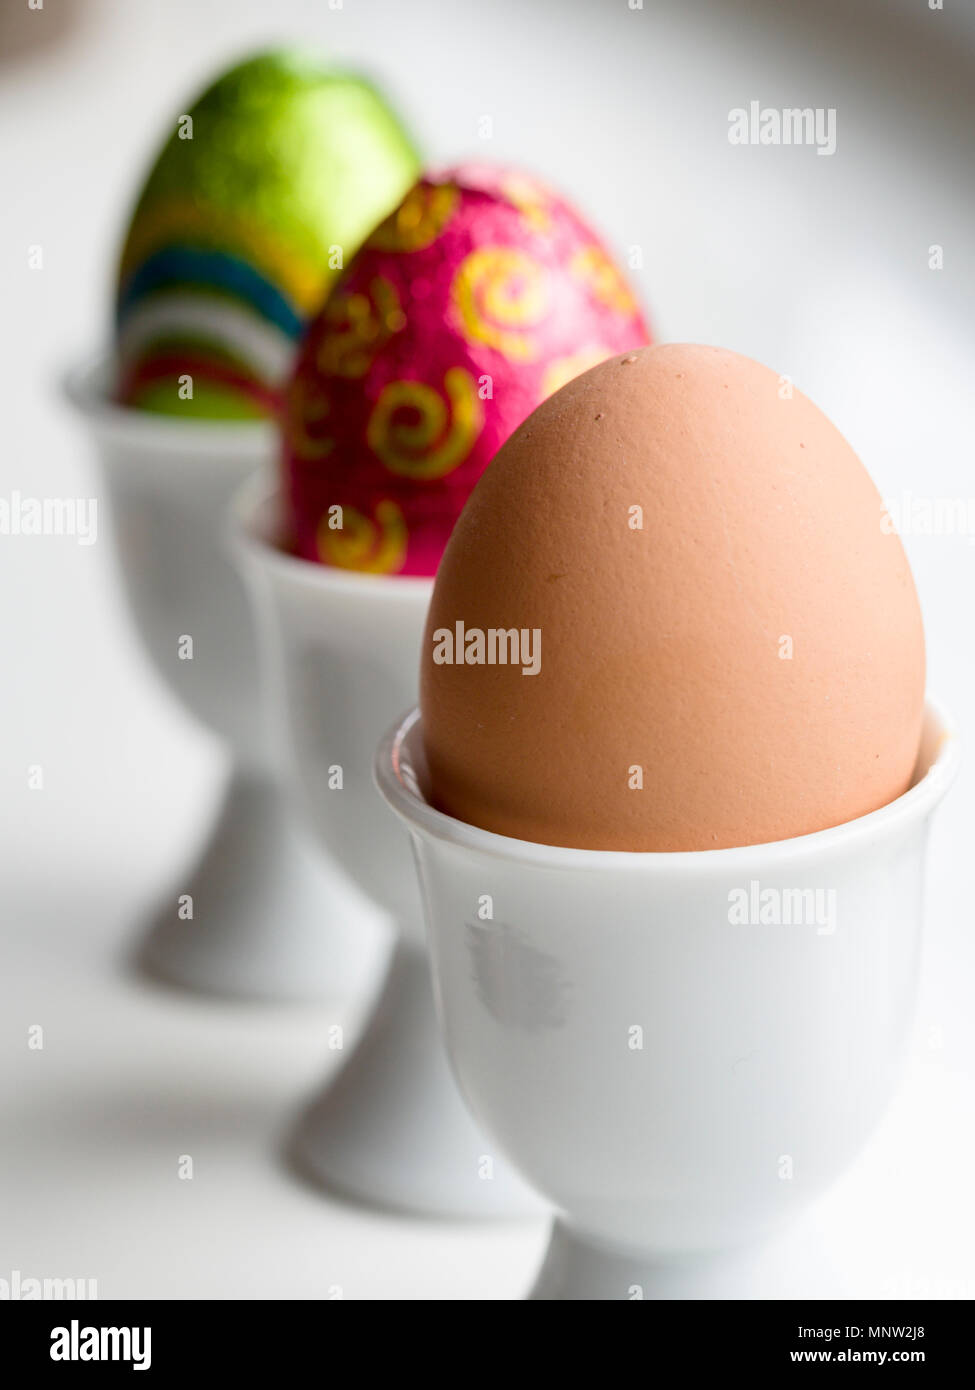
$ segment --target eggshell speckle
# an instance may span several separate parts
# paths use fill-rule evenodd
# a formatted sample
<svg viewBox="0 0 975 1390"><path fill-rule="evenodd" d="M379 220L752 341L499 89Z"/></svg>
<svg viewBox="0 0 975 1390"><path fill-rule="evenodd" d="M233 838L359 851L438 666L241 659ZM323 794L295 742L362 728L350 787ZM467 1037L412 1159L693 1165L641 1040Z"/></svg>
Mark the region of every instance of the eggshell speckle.
<svg viewBox="0 0 975 1390"><path fill-rule="evenodd" d="M423 725L434 803L461 820L513 837L579 848L640 851L697 850L775 841L845 822L886 804L908 788L919 744L925 673L922 620L908 562L869 476L848 444L817 407L764 366L725 350L669 344L625 354L586 372L539 407L500 451L471 496L443 557L431 607L420 672ZM519 664L437 664L437 636L460 622L471 629L522 629L540 634L540 670L526 676Z"/></svg>

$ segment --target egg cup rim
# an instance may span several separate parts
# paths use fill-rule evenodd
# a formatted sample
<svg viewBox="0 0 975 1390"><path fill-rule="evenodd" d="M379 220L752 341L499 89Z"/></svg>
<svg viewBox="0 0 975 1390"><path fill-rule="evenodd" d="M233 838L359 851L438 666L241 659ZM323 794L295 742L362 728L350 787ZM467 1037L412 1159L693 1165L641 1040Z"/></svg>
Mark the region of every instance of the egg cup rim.
<svg viewBox="0 0 975 1390"><path fill-rule="evenodd" d="M109 350L93 354L62 370L60 380L62 393L72 407L101 433L133 449L133 467L137 464L141 450L160 448L194 455L205 454L209 462L227 463L243 472L274 453L278 423L272 418L248 420L205 418L182 418L127 406L113 399L109 390L113 355Z"/></svg>
<svg viewBox="0 0 975 1390"><path fill-rule="evenodd" d="M597 850L553 845L511 837L465 822L433 807L420 788L406 740L422 736L420 709L415 706L393 724L378 745L374 762L374 782L386 802L412 832L490 857L537 868L650 875L669 878L773 872L782 867L856 850L868 842L919 826L947 792L957 772L961 756L961 739L956 725L939 700L927 696L924 716L935 721L937 744L926 770L897 798L875 810L846 822L799 836L754 844L713 849L678 851Z"/></svg>

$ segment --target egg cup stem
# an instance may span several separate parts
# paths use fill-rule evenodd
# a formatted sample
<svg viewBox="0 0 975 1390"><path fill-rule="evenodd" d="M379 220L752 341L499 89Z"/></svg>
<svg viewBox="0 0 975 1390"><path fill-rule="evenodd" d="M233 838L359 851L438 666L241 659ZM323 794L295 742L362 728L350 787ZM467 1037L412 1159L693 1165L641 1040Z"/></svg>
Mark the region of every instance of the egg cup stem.
<svg viewBox="0 0 975 1390"><path fill-rule="evenodd" d="M99 466L99 524L109 535L133 625L159 679L198 722L213 732L228 755L229 776L219 809L192 866L171 885L152 917L137 957L154 975L182 987L245 998L294 1000L332 998L367 983L382 945L378 923L335 871L308 847L283 799L269 756L254 629L246 594L225 547L225 511L230 494L255 470L272 465L275 436L270 426L185 421L120 407L110 400L108 364L98 362L68 374L66 394L90 432Z"/></svg>
<svg viewBox="0 0 975 1390"><path fill-rule="evenodd" d="M654 1259L643 1252L609 1244L587 1236L562 1218L556 1218L542 1265L528 1297L530 1301L633 1301L719 1297L731 1287L743 1289L753 1252L705 1252L674 1259Z"/></svg>
<svg viewBox="0 0 975 1390"><path fill-rule="evenodd" d="M152 977L193 990L246 999L295 1000L343 999L368 988L382 966L386 946L377 925L362 921L359 938L343 927L343 896L335 891L336 876L323 863L320 855L299 829L276 781L264 773L233 765L217 812L194 869L174 882L171 891L154 912L136 954L137 963ZM179 911L186 900L192 901L192 920Z"/></svg>
<svg viewBox="0 0 975 1390"><path fill-rule="evenodd" d="M281 547L283 500L260 485L244 488L233 504L235 548L259 617L268 678L291 786L311 831L387 919L395 945L387 978L360 1040L352 1046L338 1079L326 1087L301 1120L290 1147L300 1168L325 1185L380 1205L444 1216L512 1215L541 1210L535 1198L500 1161L474 1125L456 1091L436 1024L420 903L407 836L377 795L371 775L375 743L392 714L414 700L421 639L431 585L428 580L362 574L299 560Z"/></svg>
<svg viewBox="0 0 975 1390"><path fill-rule="evenodd" d="M399 935L384 987L348 1060L335 1081L325 1087L299 1121L292 1143L292 1154L299 1168L327 1188L357 1200L399 1210L432 1215L480 1216L511 1215L522 1199L505 1168L499 1164L457 1093L437 1026L429 967L424 948Z"/></svg>

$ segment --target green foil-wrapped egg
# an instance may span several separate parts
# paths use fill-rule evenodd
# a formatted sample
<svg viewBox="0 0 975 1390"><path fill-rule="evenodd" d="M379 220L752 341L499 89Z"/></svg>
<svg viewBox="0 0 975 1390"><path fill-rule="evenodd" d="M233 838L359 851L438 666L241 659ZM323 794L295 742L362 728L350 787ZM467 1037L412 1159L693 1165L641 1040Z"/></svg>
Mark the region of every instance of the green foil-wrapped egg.
<svg viewBox="0 0 975 1390"><path fill-rule="evenodd" d="M370 83L301 53L275 51L254 57L224 73L176 123L146 181L132 217L120 264L116 307L118 400L136 408L199 418L250 418L274 413L303 328L370 231L397 205L419 173L419 156L395 114Z"/></svg>

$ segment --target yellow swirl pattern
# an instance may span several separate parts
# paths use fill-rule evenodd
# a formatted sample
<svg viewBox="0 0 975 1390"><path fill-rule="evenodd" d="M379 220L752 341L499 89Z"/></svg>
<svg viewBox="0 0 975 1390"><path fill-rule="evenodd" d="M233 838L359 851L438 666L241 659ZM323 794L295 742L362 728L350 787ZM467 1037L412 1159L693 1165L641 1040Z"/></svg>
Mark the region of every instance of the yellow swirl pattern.
<svg viewBox="0 0 975 1390"><path fill-rule="evenodd" d="M294 454L302 460L315 460L327 457L335 447L334 439L321 433L319 428L329 415L331 407L327 397L315 390L310 391L303 376L299 376L291 384L286 403L285 432Z"/></svg>
<svg viewBox="0 0 975 1390"><path fill-rule="evenodd" d="M550 296L545 268L525 252L510 247L486 246L473 250L459 266L450 291L469 342L485 343L515 362L531 362L538 356L538 346L526 330L538 325L548 313Z"/></svg>
<svg viewBox="0 0 975 1390"><path fill-rule="evenodd" d="M382 500L377 503L373 519L347 505L342 508L343 529L337 531L329 527L327 515L320 520L316 534L317 545L320 557L324 563L362 573L393 573L402 569L407 547L407 527L401 510L392 500Z"/></svg>
<svg viewBox="0 0 975 1390"><path fill-rule="evenodd" d="M576 252L570 263L570 273L587 286L596 299L607 307L627 315L634 315L637 311L637 304L623 276L605 252L598 245L591 245Z"/></svg>
<svg viewBox="0 0 975 1390"><path fill-rule="evenodd" d="M368 294L339 290L332 295L327 303L324 316L328 329L317 352L317 365L323 373L350 379L361 378L366 374L377 354L394 334L405 327L407 321L394 285L383 276L375 276L370 285Z"/></svg>
<svg viewBox="0 0 975 1390"><path fill-rule="evenodd" d="M414 186L397 209L370 234L366 245L375 249L388 252L412 252L424 249L433 243L446 227L457 205L459 195L456 185L446 184L440 185L421 183Z"/></svg>
<svg viewBox="0 0 975 1390"><path fill-rule="evenodd" d="M427 383L413 380L400 380L389 383L382 391L374 407L367 426L367 443L389 472L414 479L427 480L443 477L465 460L483 428L484 414L474 378L463 368L448 369L443 380L446 397Z"/></svg>
<svg viewBox="0 0 975 1390"><path fill-rule="evenodd" d="M548 197L543 187L524 175L508 174L502 182L502 192L521 214L525 222L533 231L544 234L551 230L552 222Z"/></svg>

